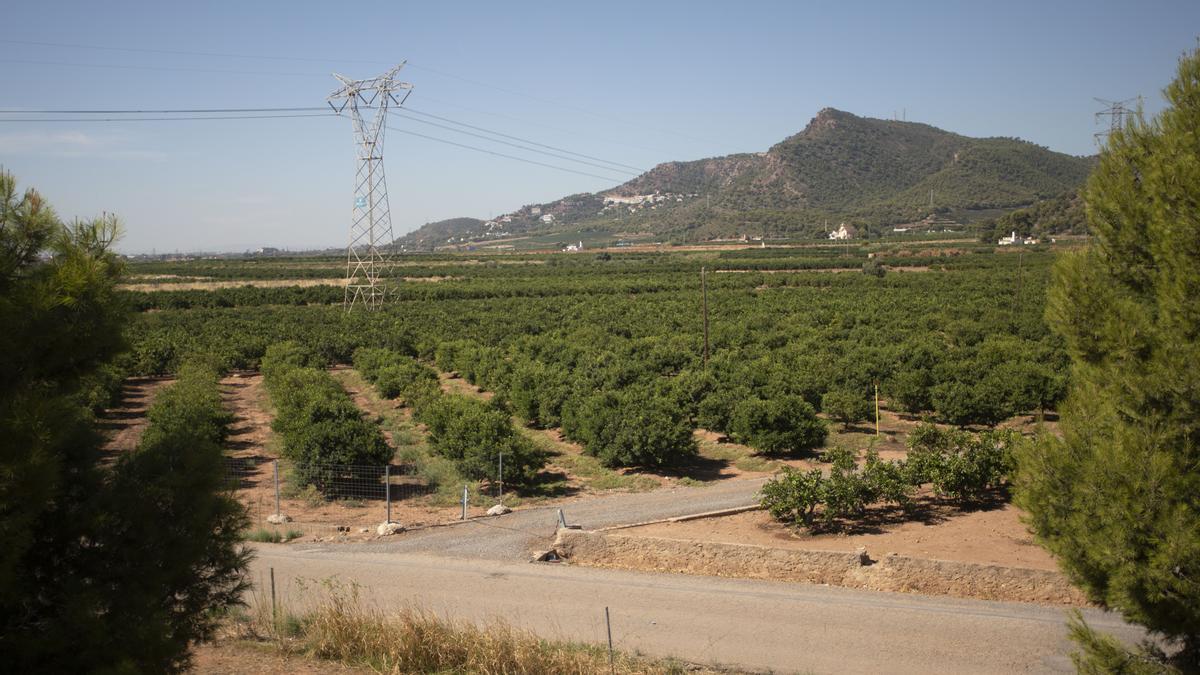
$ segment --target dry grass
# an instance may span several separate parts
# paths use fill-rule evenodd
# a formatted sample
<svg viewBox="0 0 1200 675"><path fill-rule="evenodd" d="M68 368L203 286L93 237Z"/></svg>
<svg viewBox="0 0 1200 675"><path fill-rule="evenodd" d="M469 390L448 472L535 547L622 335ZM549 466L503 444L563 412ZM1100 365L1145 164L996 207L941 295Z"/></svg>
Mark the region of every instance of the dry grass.
<svg viewBox="0 0 1200 675"><path fill-rule="evenodd" d="M317 598L313 609L301 615L278 609L273 615L269 602L257 597L258 612L240 617L237 627L243 638L252 638L271 644L284 653L332 661L385 673L570 674L611 673L607 649L597 646L541 639L532 633L495 620L483 625L444 618L423 610L409 607L391 614L363 606L358 587L328 580L319 583L305 582L305 593ZM654 660L617 652L615 656L615 672L633 675L665 675L671 673L704 672L674 661Z"/></svg>

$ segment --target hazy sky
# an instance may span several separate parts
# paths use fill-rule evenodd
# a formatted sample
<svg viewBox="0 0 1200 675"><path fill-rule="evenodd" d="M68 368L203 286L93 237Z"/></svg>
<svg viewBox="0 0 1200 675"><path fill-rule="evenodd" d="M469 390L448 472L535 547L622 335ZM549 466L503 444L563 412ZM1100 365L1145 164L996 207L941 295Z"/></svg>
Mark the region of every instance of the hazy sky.
<svg viewBox="0 0 1200 675"><path fill-rule="evenodd" d="M330 72L368 78L407 58L403 78L416 86L408 104L412 109L635 167L744 151L760 151L800 129L826 105L875 118L898 115L971 136L1016 136L1071 154L1092 154L1096 97L1119 99L1142 94L1150 114L1161 108L1161 89L1172 79L1179 55L1197 46L1200 1L1088 2L568 2L58 2L9 3L0 30L0 109L150 109L320 106L337 85ZM124 252L242 250L266 246L305 248L345 245L355 165L349 119L317 117L262 120L26 123L0 121L0 165L43 193L66 219L115 211L125 222ZM385 159L396 235L446 217L498 215L525 204L615 186L630 176L534 154L402 118L389 126L610 177L605 179L557 171L389 131Z"/></svg>

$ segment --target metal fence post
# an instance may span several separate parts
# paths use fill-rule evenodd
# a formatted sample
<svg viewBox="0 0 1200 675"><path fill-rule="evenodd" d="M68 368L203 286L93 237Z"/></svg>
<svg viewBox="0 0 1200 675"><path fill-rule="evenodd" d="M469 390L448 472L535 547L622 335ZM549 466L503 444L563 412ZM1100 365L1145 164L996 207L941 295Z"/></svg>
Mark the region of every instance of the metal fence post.
<svg viewBox="0 0 1200 675"><path fill-rule="evenodd" d="M276 516L280 515L280 493L279 470L278 459L273 460L273 477L275 501L275 514Z"/></svg>
<svg viewBox="0 0 1200 675"><path fill-rule="evenodd" d="M390 464L385 466L385 480L386 502L387 515L385 523L392 523L391 485L390 476Z"/></svg>
<svg viewBox="0 0 1200 675"><path fill-rule="evenodd" d="M605 616L608 644L608 648L610 664L610 672L615 675L615 662L610 618L609 607L605 606Z"/></svg>
<svg viewBox="0 0 1200 675"><path fill-rule="evenodd" d="M461 520L467 520L468 496L468 486L464 485L462 496L462 513Z"/></svg>

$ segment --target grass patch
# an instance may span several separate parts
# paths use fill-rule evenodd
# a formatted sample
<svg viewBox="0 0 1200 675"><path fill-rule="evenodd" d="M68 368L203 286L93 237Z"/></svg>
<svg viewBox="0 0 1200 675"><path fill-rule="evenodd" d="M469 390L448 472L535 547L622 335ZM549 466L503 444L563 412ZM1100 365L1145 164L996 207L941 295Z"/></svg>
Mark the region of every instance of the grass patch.
<svg viewBox="0 0 1200 675"><path fill-rule="evenodd" d="M659 483L650 477L633 474L623 474L603 466L599 460L592 456L564 451L560 448L554 447L554 442L538 434L534 434L535 441L544 447L548 446L552 456L551 462L579 479L594 490L613 490L620 489L632 491L647 491L657 488Z"/></svg>
<svg viewBox="0 0 1200 675"><path fill-rule="evenodd" d="M780 462L756 455L748 455L738 459L734 462L734 466L742 471L749 472L757 472L772 473L778 470L782 465Z"/></svg>
<svg viewBox="0 0 1200 675"><path fill-rule="evenodd" d="M547 640L497 619L482 625L445 618L420 609L404 608L391 614L362 605L358 586L328 581L301 583L302 593L316 599L314 609L300 615L258 600L258 610L239 617L235 625L244 636L268 641L281 651L385 672L426 673L561 673L598 674L610 672L608 651L602 646ZM629 675L665 675L701 671L676 661L653 659L617 652L613 671Z"/></svg>
<svg viewBox="0 0 1200 675"><path fill-rule="evenodd" d="M259 527L246 533L245 540L260 543L283 543L303 536L303 532L294 529L290 529L283 533L276 529L263 528Z"/></svg>
<svg viewBox="0 0 1200 675"><path fill-rule="evenodd" d="M750 472L772 473L776 471L783 465L779 462L756 454L752 449L745 446L733 443L718 443L707 440L701 440L699 444L699 453L702 457L713 460L728 462L741 471Z"/></svg>

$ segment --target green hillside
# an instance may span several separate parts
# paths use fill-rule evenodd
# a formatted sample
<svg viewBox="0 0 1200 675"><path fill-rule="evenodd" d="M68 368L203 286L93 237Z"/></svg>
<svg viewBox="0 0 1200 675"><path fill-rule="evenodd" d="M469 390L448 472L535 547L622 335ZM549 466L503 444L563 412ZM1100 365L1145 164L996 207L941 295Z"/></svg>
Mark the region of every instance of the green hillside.
<svg viewBox="0 0 1200 675"><path fill-rule="evenodd" d="M511 214L504 226L505 237L585 230L617 232L648 232L665 239L691 241L743 235L784 236L820 236L828 223L851 222L861 231L882 232L896 225L947 216L972 221L974 212L994 217L997 210L1012 210L1079 189L1091 169L1093 159L1067 155L1015 138L971 138L919 123L865 118L827 107L801 131L763 152L662 164L632 180L602 193L575 195L547 204L529 205ZM410 236L413 241L436 242L439 229L428 226Z"/></svg>

